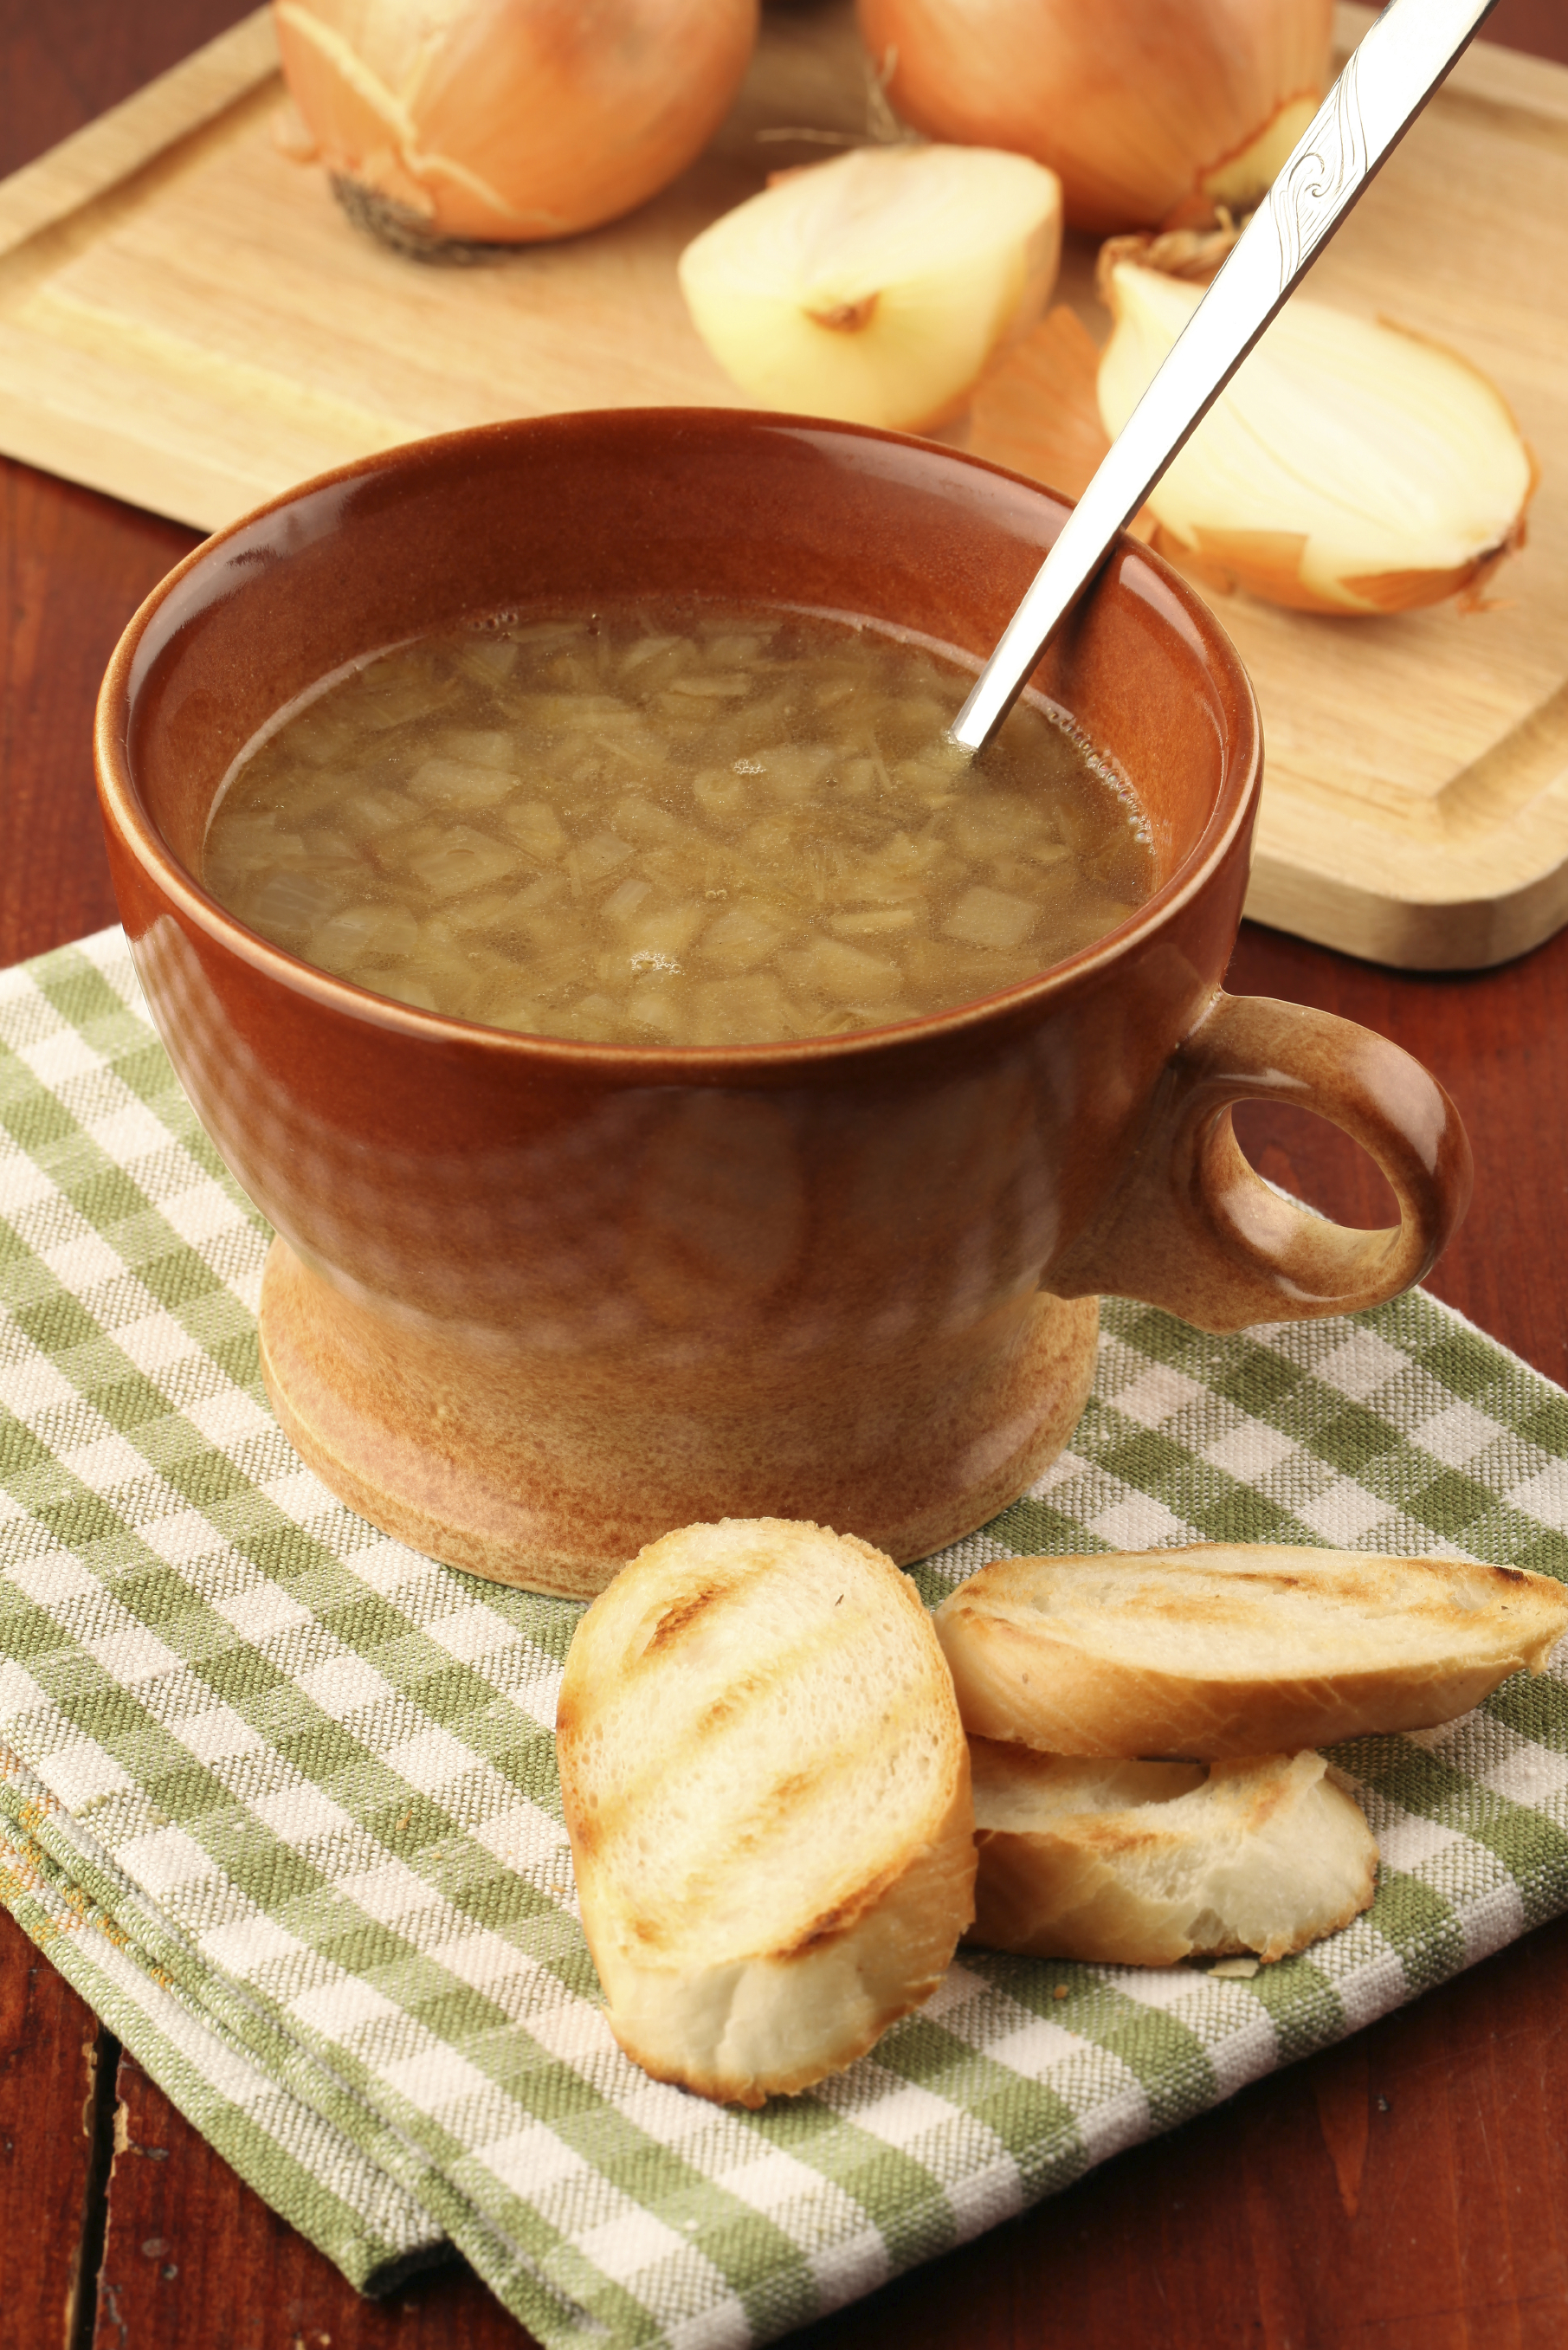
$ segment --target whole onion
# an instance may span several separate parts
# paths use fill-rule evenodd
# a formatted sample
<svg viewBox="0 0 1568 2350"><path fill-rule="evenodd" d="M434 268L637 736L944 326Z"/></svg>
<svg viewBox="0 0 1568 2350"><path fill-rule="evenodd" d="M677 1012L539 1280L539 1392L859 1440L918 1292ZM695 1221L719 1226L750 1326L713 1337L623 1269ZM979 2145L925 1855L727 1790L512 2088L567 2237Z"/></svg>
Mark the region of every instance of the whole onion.
<svg viewBox="0 0 1568 2350"><path fill-rule="evenodd" d="M1332 0L857 0L860 28L895 109L912 126L936 140L1012 149L1046 164L1062 178L1067 222L1095 233L1184 224L1209 216L1217 202L1243 212L1258 201L1313 116L1329 78Z"/></svg>
<svg viewBox="0 0 1568 2350"><path fill-rule="evenodd" d="M693 160L728 110L755 46L759 0L274 0L283 70L301 115L352 211L405 242L450 240L524 243L568 235L622 214L666 185Z"/></svg>

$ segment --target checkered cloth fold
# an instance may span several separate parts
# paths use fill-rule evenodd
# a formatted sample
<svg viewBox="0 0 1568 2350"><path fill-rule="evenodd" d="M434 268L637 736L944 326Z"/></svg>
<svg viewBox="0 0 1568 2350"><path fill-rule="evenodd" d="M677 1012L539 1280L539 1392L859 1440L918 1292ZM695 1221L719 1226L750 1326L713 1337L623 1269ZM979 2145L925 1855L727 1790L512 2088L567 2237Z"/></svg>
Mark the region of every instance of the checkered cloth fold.
<svg viewBox="0 0 1568 2350"><path fill-rule="evenodd" d="M122 938L113 931L0 977L0 1898L182 2108L260 2192L368 2290L456 2244L542 2343L717 2349L774 2338L1066 2184L1099 2160L1368 2021L1568 1905L1568 1686L1519 1675L1477 1712L1441 1731L1341 1747L1383 1847L1374 1908L1312 1951L1240 1981L1199 1968L1120 1970L964 1954L932 2001L842 2076L756 2114L718 2109L644 2078L612 2043L575 1910L551 1740L556 1685L577 1608L475 1580L410 1553L344 1509L297 1461L270 1417L257 1374L254 1316L266 1232L200 1131L146 1020ZM992 1555L1235 1538L1459 1554L1568 1575L1568 1397L1422 1294L1353 1319L1209 1338L1136 1305L1107 1305L1096 1389L1070 1451L1030 1495L915 1574L928 1601Z"/></svg>

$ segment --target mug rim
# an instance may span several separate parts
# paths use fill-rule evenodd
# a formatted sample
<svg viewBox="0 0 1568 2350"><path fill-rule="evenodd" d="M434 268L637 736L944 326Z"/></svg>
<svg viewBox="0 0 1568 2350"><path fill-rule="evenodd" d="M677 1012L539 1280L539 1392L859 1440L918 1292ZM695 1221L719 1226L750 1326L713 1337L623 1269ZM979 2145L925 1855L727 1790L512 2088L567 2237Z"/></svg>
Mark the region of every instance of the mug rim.
<svg viewBox="0 0 1568 2350"><path fill-rule="evenodd" d="M263 978L350 1020L429 1043L477 1046L605 1075L619 1066L653 1082L674 1076L713 1077L736 1067L773 1069L892 1051L950 1037L1071 993L1168 922L1206 886L1255 813L1262 775L1261 719L1249 671L1222 625L1196 592L1154 548L1122 531L1108 559L1147 568L1178 602L1233 674L1250 727L1250 754L1227 778L1197 840L1165 883L1114 929L1042 971L991 994L890 1023L826 1035L707 1045L598 1042L512 1030L401 1003L315 966L251 930L188 871L154 821L132 774L129 746L137 661L148 631L179 589L244 534L309 497L374 476L393 474L465 444L524 438L536 427L647 424L651 419L676 433L683 424L763 433L784 430L909 447L1004 480L1053 509L1070 510L1073 502L1037 480L942 443L859 424L778 411L663 406L581 411L482 424L400 443L302 480L207 536L157 583L127 623L107 666L94 716L95 769L104 819L185 920Z"/></svg>

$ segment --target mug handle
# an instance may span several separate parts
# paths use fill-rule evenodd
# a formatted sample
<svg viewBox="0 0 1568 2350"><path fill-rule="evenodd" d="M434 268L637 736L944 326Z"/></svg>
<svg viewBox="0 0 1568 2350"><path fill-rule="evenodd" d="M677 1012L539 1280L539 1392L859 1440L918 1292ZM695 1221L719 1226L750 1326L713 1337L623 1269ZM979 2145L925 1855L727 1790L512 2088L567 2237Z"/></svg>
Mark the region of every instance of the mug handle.
<svg viewBox="0 0 1568 2350"><path fill-rule="evenodd" d="M1392 1042L1347 1020L1307 1006L1217 992L1207 1012L1173 1054L1158 1086L1130 1173L1101 1217L1045 1277L1055 1295L1119 1294L1164 1308L1216 1335L1258 1323L1342 1315L1384 1302L1423 1278L1458 1226L1469 1201L1473 1166L1467 1135L1449 1097L1421 1065ZM1287 1103L1326 1118L1363 1147L1384 1173L1399 1203L1398 1225L1366 1232L1334 1223L1281 1197L1250 1165L1235 1139L1230 1107L1242 1098Z"/></svg>

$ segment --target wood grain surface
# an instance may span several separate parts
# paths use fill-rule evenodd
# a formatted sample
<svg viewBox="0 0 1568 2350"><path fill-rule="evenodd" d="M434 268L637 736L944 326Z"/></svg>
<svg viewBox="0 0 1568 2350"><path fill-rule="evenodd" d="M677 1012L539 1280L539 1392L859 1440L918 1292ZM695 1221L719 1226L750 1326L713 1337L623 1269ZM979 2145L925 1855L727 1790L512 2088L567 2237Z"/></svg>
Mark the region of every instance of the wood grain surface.
<svg viewBox="0 0 1568 2350"><path fill-rule="evenodd" d="M4 1910L0 1912L0 2342L7 2346L70 2345L90 2324L95 2303L94 2270L101 2230L104 2124L113 2086L116 2045L92 2013Z"/></svg>
<svg viewBox="0 0 1568 2350"><path fill-rule="evenodd" d="M1327 2054L1270 2077L1201 2120L1111 2161L1060 2198L793 2339L805 2350L1557 2350L1568 2338L1568 1920L1542 1929ZM244 2187L128 2058L95 2110L85 2050L113 2050L81 2004L8 1919L0 1915L0 2350L514 2350L528 2337L457 2262L370 2305ZM1231 985L1316 1003L1386 1030L1429 1062L1459 1098L1477 1149L1477 1204L1431 1286L1552 1377L1568 1379L1568 937L1479 979L1400 976L1249 925L1237 950ZM12 463L0 466L0 962L40 951L114 919L90 786L89 718L99 671L123 621L193 534ZM13 170L244 13L223 1L0 0L0 172ZM1247 1113L1248 1145L1265 1170L1349 1218L1380 1221L1380 1178L1318 1122ZM1491 34L1568 61L1568 18L1559 0L1502 0ZM71 2314L72 2277L84 2261L98 2281Z"/></svg>

